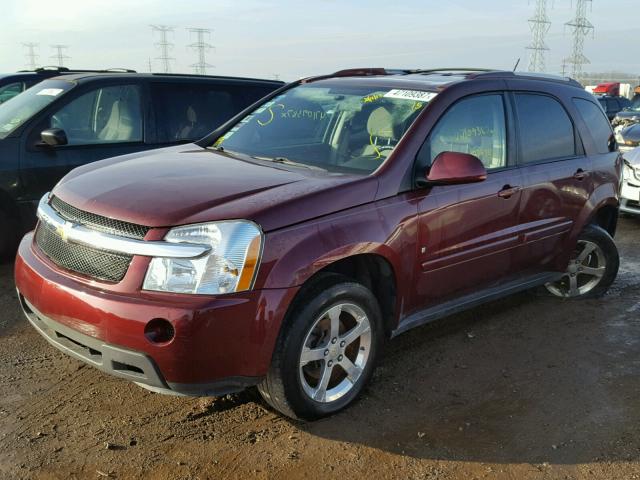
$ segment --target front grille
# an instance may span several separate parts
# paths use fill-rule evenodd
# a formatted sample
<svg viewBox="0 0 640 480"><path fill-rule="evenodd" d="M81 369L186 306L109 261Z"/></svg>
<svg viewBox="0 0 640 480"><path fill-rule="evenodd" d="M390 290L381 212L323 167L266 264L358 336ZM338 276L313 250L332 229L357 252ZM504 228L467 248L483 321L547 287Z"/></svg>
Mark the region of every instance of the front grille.
<svg viewBox="0 0 640 480"><path fill-rule="evenodd" d="M40 250L53 262L60 267L97 279L113 282L118 282L122 280L132 260L132 256L108 252L78 244L66 242L47 224L40 222L35 232L35 241Z"/></svg>
<svg viewBox="0 0 640 480"><path fill-rule="evenodd" d="M51 199L50 204L62 217L69 221L87 226L87 227L97 231L135 239L143 239L151 227L143 226L98 215L80 210L64 202L54 195Z"/></svg>

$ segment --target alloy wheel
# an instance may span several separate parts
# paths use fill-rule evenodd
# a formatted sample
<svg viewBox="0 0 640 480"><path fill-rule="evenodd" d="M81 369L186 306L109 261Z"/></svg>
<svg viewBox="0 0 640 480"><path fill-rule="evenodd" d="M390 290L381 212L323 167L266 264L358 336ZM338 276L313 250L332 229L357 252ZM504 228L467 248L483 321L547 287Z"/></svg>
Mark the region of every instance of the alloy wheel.
<svg viewBox="0 0 640 480"><path fill-rule="evenodd" d="M606 271L606 258L602 249L596 243L586 240L579 240L575 251L566 271L558 281L546 284L547 290L554 295L565 298L577 297L587 294L599 284Z"/></svg>

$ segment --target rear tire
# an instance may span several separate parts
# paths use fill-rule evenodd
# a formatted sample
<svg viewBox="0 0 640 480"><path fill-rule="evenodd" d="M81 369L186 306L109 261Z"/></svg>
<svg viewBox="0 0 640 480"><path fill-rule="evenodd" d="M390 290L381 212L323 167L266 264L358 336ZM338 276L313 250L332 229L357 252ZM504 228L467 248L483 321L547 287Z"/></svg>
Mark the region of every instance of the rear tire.
<svg viewBox="0 0 640 480"><path fill-rule="evenodd" d="M613 240L607 231L596 225L588 225L580 235L574 252L566 272L558 281L546 285L547 290L552 294L559 297L572 299L595 298L602 296L608 289L616 278L619 267L619 256L617 248Z"/></svg>
<svg viewBox="0 0 640 480"><path fill-rule="evenodd" d="M368 288L344 276L331 274L301 294L288 314L273 356L269 372L265 378L258 386L258 391L268 404L281 413L294 419L310 420L334 414L354 401L371 378L384 335L381 310L376 299Z"/></svg>

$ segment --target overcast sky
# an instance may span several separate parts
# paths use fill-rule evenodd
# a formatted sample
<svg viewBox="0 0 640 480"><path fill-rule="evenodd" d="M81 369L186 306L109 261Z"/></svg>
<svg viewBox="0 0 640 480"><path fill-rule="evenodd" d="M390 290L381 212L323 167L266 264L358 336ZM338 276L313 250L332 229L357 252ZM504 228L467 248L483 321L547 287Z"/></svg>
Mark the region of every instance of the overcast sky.
<svg viewBox="0 0 640 480"><path fill-rule="evenodd" d="M518 57L522 57L521 68L526 69L528 56L525 46L531 41L527 19L533 14L534 0L506 0L313 0L99 0L2 0L0 19L0 71L14 71L25 67L24 42L39 42L39 64L53 64L51 44L68 44L69 65L78 68L125 67L147 72L150 58L155 72L161 69L150 24L167 24L176 28L169 38L174 45L172 71L190 72L197 56L186 46L195 40L187 31L188 27L212 28L211 42L216 48L207 54L207 61L216 67L208 70L211 74L271 77L277 75L286 80L358 66L415 67L470 66L512 69ZM585 40L585 54L592 62L584 71L603 71L618 70L640 74L640 56L636 46L640 31L637 15L638 0L595 0L588 16L595 27L595 37ZM547 71L558 74L563 58L571 53L571 34L563 25L575 15L570 0L557 0L549 14L552 24L548 38Z"/></svg>

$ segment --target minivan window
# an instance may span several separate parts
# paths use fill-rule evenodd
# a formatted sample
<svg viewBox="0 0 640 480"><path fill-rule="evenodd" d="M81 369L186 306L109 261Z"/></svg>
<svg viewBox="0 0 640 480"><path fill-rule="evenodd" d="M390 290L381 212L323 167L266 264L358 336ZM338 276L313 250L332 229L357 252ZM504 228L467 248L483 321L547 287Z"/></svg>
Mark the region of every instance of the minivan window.
<svg viewBox="0 0 640 480"><path fill-rule="evenodd" d="M579 98L574 98L573 101L595 142L598 153L604 154L610 151L609 147L611 138L613 132L610 124L607 118L599 107L594 102Z"/></svg>
<svg viewBox="0 0 640 480"><path fill-rule="evenodd" d="M571 120L564 108L558 101L549 96L534 94L516 94L515 99L518 117L520 141L521 145L522 163L529 163L575 156L575 143L574 128Z"/></svg>
<svg viewBox="0 0 640 480"><path fill-rule="evenodd" d="M40 83L34 87L27 90L8 101L4 103L0 104L0 139L5 138L48 105L72 88L75 84L62 80L48 80Z"/></svg>
<svg viewBox="0 0 640 480"><path fill-rule="evenodd" d="M461 100L448 110L440 120L433 130L426 145L428 149L429 165L440 152L451 151L471 154L479 158L487 169L501 168L506 166L506 133L504 103L502 95L495 94L471 97ZM425 153L421 152L419 157L423 158Z"/></svg>
<svg viewBox="0 0 640 480"><path fill-rule="evenodd" d="M178 83L152 83L151 92L154 108L156 109L157 139L158 143L166 143L184 140L195 140L201 138L212 131L241 110L242 106L236 106L234 99L228 88L222 86Z"/></svg>
<svg viewBox="0 0 640 480"><path fill-rule="evenodd" d="M142 141L142 117L139 87L135 85L119 85L95 89L76 98L52 115L50 119L50 127L64 129L69 145L77 145Z"/></svg>
<svg viewBox="0 0 640 480"><path fill-rule="evenodd" d="M436 96L434 92L386 88L340 86L332 87L308 84L292 88L256 109L243 119L216 141L214 147L222 147L227 151L236 152L262 159L285 163L295 163L324 169L333 172L368 174L377 169L391 153L403 135L430 100Z"/></svg>

